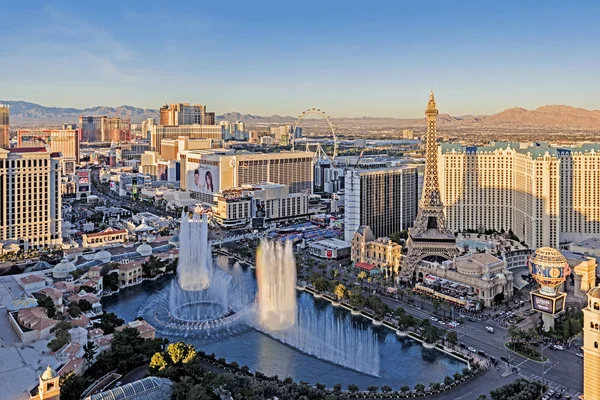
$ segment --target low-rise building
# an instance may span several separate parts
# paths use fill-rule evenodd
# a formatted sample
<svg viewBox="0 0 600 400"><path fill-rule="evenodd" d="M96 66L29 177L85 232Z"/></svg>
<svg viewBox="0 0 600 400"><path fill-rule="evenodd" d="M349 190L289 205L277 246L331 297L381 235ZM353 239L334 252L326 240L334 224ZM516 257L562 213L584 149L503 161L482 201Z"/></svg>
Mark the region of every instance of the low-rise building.
<svg viewBox="0 0 600 400"><path fill-rule="evenodd" d="M84 234L82 236L82 242L83 247L89 247L93 248L97 247L101 247L108 244L123 243L127 241L128 235L127 230L123 229L115 229L110 227L98 233Z"/></svg>
<svg viewBox="0 0 600 400"><path fill-rule="evenodd" d="M126 286L135 284L142 279L142 261L134 261L129 263L119 265L118 271L120 286Z"/></svg>
<svg viewBox="0 0 600 400"><path fill-rule="evenodd" d="M92 312L96 314L102 313L102 306L99 298L95 295L91 293L86 292L82 290L79 293L66 297L70 304L76 304L84 300L90 303L92 307Z"/></svg>
<svg viewBox="0 0 600 400"><path fill-rule="evenodd" d="M26 343L32 341L42 339L48 337L51 333L51 331L59 321L52 319L48 317L46 309L42 307L33 307L19 310L18 312L9 313L9 321L22 342Z"/></svg>
<svg viewBox="0 0 600 400"><path fill-rule="evenodd" d="M576 243L572 243L568 246L570 251L576 253L580 253L587 256L594 257L597 262L596 276L600 276L600 237L594 237Z"/></svg>
<svg viewBox="0 0 600 400"><path fill-rule="evenodd" d="M17 280L20 285L23 289L25 291L29 293L33 293L34 292L42 289L47 286L47 282L45 277L41 275L35 274L29 274L31 275L22 276Z"/></svg>
<svg viewBox="0 0 600 400"><path fill-rule="evenodd" d="M43 289L36 292L35 294L42 295L47 297L51 299L54 304L57 311L63 312L63 292L56 288L51 287L47 287Z"/></svg>
<svg viewBox="0 0 600 400"><path fill-rule="evenodd" d="M136 329L139 333L140 337L146 339L155 339L155 328L151 324L144 320L135 320L120 326L115 329L117 331L122 331L127 328Z"/></svg>
<svg viewBox="0 0 600 400"><path fill-rule="evenodd" d="M243 226L249 223L254 219L259 219L266 222L273 221L279 221L305 217L309 216L308 201L308 195L301 193L289 193L289 186L271 183L264 183L223 190L213 195L216 204L214 208L213 219L223 227L232 227Z"/></svg>
<svg viewBox="0 0 600 400"><path fill-rule="evenodd" d="M402 264L402 246L392 241L386 237L376 238L368 226L361 226L355 233L351 242L351 260L356 263L358 262L372 264L378 266L388 276L392 274L397 274Z"/></svg>
<svg viewBox="0 0 600 400"><path fill-rule="evenodd" d="M331 239L326 239L309 243L309 253L317 257L327 259L337 259L335 260L344 259L350 257L350 245L345 241L333 238L329 238Z"/></svg>
<svg viewBox="0 0 600 400"><path fill-rule="evenodd" d="M372 264L361 262L355 262L354 265L359 271L363 271L367 272L370 276L375 276L380 274L380 269L376 266Z"/></svg>
<svg viewBox="0 0 600 400"><path fill-rule="evenodd" d="M596 271L597 265L596 258L580 254L567 251L560 251L565 257L573 273L574 283L574 297L581 300L585 300L587 292L591 289L596 286Z"/></svg>
<svg viewBox="0 0 600 400"><path fill-rule="evenodd" d="M486 307L490 307L493 302L507 300L513 297L513 274L506 267L506 262L488 253L474 253L457 257L452 261L446 261L442 263L422 261L417 267L417 280L437 297L447 300L454 299L454 303L462 305L468 308L475 307L480 299Z"/></svg>

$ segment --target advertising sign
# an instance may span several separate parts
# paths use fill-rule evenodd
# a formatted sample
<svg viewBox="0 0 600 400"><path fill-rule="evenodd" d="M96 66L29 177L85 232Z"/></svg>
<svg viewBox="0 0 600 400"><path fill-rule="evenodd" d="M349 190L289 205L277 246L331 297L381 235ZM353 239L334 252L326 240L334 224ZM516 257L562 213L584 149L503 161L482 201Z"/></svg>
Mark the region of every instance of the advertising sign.
<svg viewBox="0 0 600 400"><path fill-rule="evenodd" d="M558 313L564 310L566 296L565 292L557 297L555 302L554 311L556 313Z"/></svg>
<svg viewBox="0 0 600 400"><path fill-rule="evenodd" d="M208 194L213 194L220 191L219 182L219 167L217 162L208 160L188 158L187 165L187 190Z"/></svg>
<svg viewBox="0 0 600 400"><path fill-rule="evenodd" d="M64 161L63 167L63 174L66 175L73 175L75 171L75 162L73 161Z"/></svg>
<svg viewBox="0 0 600 400"><path fill-rule="evenodd" d="M542 312L549 314L553 314L553 303L554 303L553 299L537 294L532 293L532 301L533 309Z"/></svg>
<svg viewBox="0 0 600 400"><path fill-rule="evenodd" d="M161 181L166 181L168 180L168 176L167 172L168 170L168 166L165 164L159 163L157 167L157 179Z"/></svg>
<svg viewBox="0 0 600 400"><path fill-rule="evenodd" d="M533 309L537 311L553 315L560 312L564 310L566 294L562 293L555 297L546 296L539 293L539 291L531 292L532 305Z"/></svg>
<svg viewBox="0 0 600 400"><path fill-rule="evenodd" d="M333 252L332 254L332 250L327 250L326 253L326 257L328 258L332 258Z"/></svg>

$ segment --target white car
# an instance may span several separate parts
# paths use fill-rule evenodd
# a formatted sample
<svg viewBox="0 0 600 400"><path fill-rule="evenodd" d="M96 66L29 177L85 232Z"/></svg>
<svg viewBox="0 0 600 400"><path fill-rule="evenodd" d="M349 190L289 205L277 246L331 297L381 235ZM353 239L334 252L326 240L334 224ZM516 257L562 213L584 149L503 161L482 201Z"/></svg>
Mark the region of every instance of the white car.
<svg viewBox="0 0 600 400"><path fill-rule="evenodd" d="M468 350L471 352L476 353L477 351L476 349L472 347L468 347Z"/></svg>
<svg viewBox="0 0 600 400"><path fill-rule="evenodd" d="M584 356L583 353L577 353L576 355L581 358L585 357Z"/></svg>
<svg viewBox="0 0 600 400"><path fill-rule="evenodd" d="M564 350L563 346L559 345L553 345L552 349L553 348L555 350L562 350L560 351Z"/></svg>
<svg viewBox="0 0 600 400"><path fill-rule="evenodd" d="M494 333L494 328L490 326L488 326L484 329L490 333Z"/></svg>

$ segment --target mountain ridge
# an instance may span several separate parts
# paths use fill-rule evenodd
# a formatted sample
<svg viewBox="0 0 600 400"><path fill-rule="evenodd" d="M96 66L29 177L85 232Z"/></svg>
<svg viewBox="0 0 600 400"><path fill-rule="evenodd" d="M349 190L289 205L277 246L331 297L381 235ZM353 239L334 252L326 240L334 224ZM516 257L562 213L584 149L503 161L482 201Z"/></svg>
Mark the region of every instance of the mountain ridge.
<svg viewBox="0 0 600 400"><path fill-rule="evenodd" d="M486 126L500 125L509 126L534 126L538 127L551 126L561 126L575 128L600 129L600 110L590 110L563 105L544 105L531 110L520 107L512 107L492 115L476 115L454 116L447 114L438 114L438 124L448 126L471 126L480 124ZM130 117L133 123L139 123L147 118L158 118L159 110L142 108L126 105L114 107L106 106L97 106L83 109L70 107L49 107L26 101L0 101L0 104L8 104L11 108L11 123L20 124L50 124L77 123L79 115ZM276 115L262 116L232 111L217 116L217 121L226 120L233 122L240 120L247 123L284 123L291 124L296 121L298 117ZM396 121L405 126L413 124L421 125L426 118L367 117L369 116L349 118L331 118L338 122L354 122L359 121L370 122L385 121L391 123Z"/></svg>

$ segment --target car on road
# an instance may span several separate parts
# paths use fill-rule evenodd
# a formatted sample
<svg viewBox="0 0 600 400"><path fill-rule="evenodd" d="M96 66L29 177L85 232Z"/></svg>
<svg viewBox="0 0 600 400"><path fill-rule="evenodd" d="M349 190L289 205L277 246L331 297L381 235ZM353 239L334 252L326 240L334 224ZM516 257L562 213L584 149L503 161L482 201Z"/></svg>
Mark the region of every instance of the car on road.
<svg viewBox="0 0 600 400"><path fill-rule="evenodd" d="M486 331L493 334L494 332L494 328L490 326L486 326Z"/></svg>
<svg viewBox="0 0 600 400"><path fill-rule="evenodd" d="M583 358L584 357L583 353L580 352L576 354L578 357Z"/></svg>
<svg viewBox="0 0 600 400"><path fill-rule="evenodd" d="M560 351L564 350L563 346L559 345L553 345L552 348L554 350L562 350Z"/></svg>
<svg viewBox="0 0 600 400"><path fill-rule="evenodd" d="M431 318L430 316L430 321L435 322L439 321L438 320L438 318L432 316Z"/></svg>
<svg viewBox="0 0 600 400"><path fill-rule="evenodd" d="M545 395L540 399L543 400L549 400L550 398L550 396L546 395Z"/></svg>
<svg viewBox="0 0 600 400"><path fill-rule="evenodd" d="M476 353L477 351L476 349L472 347L468 347L468 350L471 352Z"/></svg>

